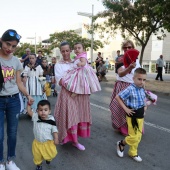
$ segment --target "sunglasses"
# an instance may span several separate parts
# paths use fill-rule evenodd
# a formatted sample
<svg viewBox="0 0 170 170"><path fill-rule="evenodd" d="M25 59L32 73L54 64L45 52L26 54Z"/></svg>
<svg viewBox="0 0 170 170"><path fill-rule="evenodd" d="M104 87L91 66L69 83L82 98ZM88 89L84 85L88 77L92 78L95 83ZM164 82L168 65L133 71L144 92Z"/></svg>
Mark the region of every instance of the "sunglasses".
<svg viewBox="0 0 170 170"><path fill-rule="evenodd" d="M129 46L127 47L123 47L123 49L131 49L133 47Z"/></svg>
<svg viewBox="0 0 170 170"><path fill-rule="evenodd" d="M12 37L14 37L15 36L19 41L21 38L21 36L15 32L11 31L9 31L9 35Z"/></svg>

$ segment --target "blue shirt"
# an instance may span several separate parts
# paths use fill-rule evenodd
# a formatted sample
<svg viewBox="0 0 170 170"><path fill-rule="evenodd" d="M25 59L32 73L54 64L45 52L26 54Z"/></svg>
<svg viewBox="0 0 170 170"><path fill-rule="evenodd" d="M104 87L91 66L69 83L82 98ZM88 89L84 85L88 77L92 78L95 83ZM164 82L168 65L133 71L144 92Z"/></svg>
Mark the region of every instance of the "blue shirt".
<svg viewBox="0 0 170 170"><path fill-rule="evenodd" d="M135 110L136 110L144 106L145 106L145 99L146 97L144 88L138 87L134 84L129 85L126 89L125 89L118 94L119 96L124 102L126 106L131 108Z"/></svg>
<svg viewBox="0 0 170 170"><path fill-rule="evenodd" d="M159 58L156 63L158 66L159 67L164 67L165 65L164 60L161 58Z"/></svg>
<svg viewBox="0 0 170 170"><path fill-rule="evenodd" d="M25 69L25 67L29 62L29 56L24 62L23 66ZM22 57L22 59L25 59L27 56L27 54L24 54Z"/></svg>
<svg viewBox="0 0 170 170"><path fill-rule="evenodd" d="M37 57L36 62L37 63L39 64L37 65L41 65L42 63L42 56L41 58Z"/></svg>

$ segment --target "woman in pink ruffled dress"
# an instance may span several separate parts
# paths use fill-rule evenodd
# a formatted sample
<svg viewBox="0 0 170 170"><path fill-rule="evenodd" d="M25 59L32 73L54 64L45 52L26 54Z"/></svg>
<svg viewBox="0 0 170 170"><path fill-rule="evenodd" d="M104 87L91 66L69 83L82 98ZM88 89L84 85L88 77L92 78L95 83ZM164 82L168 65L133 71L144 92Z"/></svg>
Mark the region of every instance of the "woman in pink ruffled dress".
<svg viewBox="0 0 170 170"><path fill-rule="evenodd" d="M76 43L74 46L74 51L76 55L75 59L74 60L74 64L73 69L69 70L66 74L62 80L62 84L68 91L72 92L72 97L76 96L78 94L90 94L101 90L100 84L96 75L93 69L88 63L87 57L87 53L85 51L84 53L83 44L81 43Z"/></svg>

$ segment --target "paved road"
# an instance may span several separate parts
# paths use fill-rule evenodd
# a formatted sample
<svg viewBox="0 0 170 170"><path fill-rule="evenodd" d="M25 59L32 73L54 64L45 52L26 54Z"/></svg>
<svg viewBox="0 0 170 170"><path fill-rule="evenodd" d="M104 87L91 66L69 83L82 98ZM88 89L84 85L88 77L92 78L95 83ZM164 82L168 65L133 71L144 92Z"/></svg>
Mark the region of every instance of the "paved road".
<svg viewBox="0 0 170 170"><path fill-rule="evenodd" d="M53 161L51 170L114 170L133 170L131 169L140 170L170 170L170 160L169 162L170 154L169 150L170 132L170 114L169 109L170 101L170 97L159 93L159 101L156 106L151 106L148 110L145 119L145 133L140 144L139 149L139 154L143 159L143 163L138 163L129 158L127 154L128 147L125 148L125 158L119 158L116 154L116 142L121 139L123 139L123 137L112 129L111 124L109 107L110 98L112 91L112 87L108 87L106 83L102 81L102 91L92 95L90 100L91 104L91 110L93 118L93 124L91 130L91 137L88 139L80 139L80 142L85 145L86 149L85 151L80 151L68 144L62 146L60 145L57 147L58 151L58 155ZM22 170L34 170L35 168L32 159L31 146L33 138L32 123L29 117L23 114L20 118L18 134L17 157L16 161L19 166ZM56 101L56 98L50 96L49 100L52 105L52 110L54 109L54 105Z"/></svg>

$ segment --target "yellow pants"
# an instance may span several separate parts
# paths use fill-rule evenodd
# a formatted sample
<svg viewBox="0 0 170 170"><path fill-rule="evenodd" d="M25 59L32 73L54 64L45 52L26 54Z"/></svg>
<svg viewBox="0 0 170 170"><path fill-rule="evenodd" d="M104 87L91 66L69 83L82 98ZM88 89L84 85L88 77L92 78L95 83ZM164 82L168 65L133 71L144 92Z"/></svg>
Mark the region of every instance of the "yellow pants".
<svg viewBox="0 0 170 170"><path fill-rule="evenodd" d="M128 135L125 139L125 142L129 145L129 149L128 153L130 156L134 156L138 155L137 151L139 143L140 143L142 135L143 124L144 122L144 118L140 119L137 119L139 129L134 130L134 129L131 122L131 117L126 116L126 119L128 127Z"/></svg>
<svg viewBox="0 0 170 170"><path fill-rule="evenodd" d="M57 150L55 144L54 145L54 141L50 140L45 142L40 142L35 139L34 140L32 144L32 151L34 159L33 160L35 164L35 165L39 165L41 164L43 160L51 161L57 154Z"/></svg>
<svg viewBox="0 0 170 170"><path fill-rule="evenodd" d="M47 97L51 95L51 84L48 82L46 82L44 86L45 92Z"/></svg>

